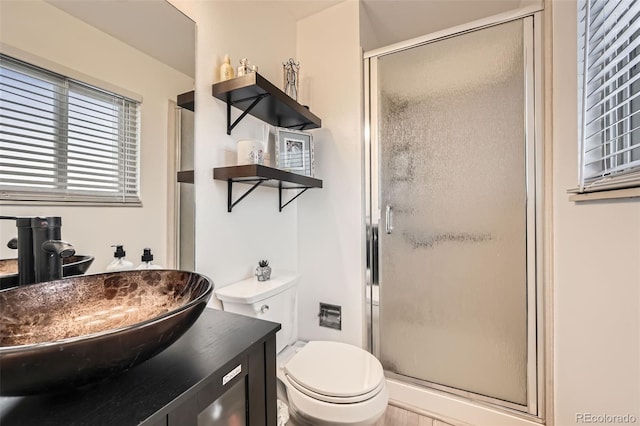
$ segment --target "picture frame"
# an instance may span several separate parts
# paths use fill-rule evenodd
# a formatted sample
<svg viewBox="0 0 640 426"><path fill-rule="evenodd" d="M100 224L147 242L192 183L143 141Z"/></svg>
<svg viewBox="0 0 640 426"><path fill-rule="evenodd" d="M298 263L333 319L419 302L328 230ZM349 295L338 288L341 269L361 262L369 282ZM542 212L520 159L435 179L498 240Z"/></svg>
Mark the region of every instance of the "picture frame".
<svg viewBox="0 0 640 426"><path fill-rule="evenodd" d="M276 168L298 174L313 177L315 172L314 159L313 137L310 133L291 129L276 127L275 148L275 164Z"/></svg>

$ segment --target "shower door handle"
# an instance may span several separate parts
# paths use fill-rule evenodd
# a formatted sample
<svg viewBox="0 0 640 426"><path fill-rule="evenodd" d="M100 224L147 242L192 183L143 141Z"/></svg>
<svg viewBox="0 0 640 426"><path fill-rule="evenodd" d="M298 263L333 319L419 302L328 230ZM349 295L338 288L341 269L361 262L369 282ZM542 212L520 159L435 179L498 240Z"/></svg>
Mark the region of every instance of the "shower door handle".
<svg viewBox="0 0 640 426"><path fill-rule="evenodd" d="M373 225L371 239L372 243L371 256L372 260L371 265L371 282L374 286L379 284L379 246L378 229L378 225Z"/></svg>
<svg viewBox="0 0 640 426"><path fill-rule="evenodd" d="M391 206L390 205L386 205L385 220L385 230L387 234L391 234L393 230L393 210Z"/></svg>

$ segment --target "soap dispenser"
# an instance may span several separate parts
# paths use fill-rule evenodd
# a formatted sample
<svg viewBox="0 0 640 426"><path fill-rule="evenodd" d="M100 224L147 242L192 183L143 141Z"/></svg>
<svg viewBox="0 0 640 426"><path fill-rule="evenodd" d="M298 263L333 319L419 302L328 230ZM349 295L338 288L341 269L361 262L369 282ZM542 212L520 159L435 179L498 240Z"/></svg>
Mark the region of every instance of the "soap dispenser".
<svg viewBox="0 0 640 426"><path fill-rule="evenodd" d="M162 267L158 265L153 264L152 262L154 258L150 248L144 248L142 257L141 258L142 263L135 268L139 270L150 269L162 269Z"/></svg>
<svg viewBox="0 0 640 426"><path fill-rule="evenodd" d="M114 255L114 259L106 268L106 272L113 272L118 271L129 270L133 269L133 263L125 259L126 253L124 250L122 245L111 245L116 248Z"/></svg>

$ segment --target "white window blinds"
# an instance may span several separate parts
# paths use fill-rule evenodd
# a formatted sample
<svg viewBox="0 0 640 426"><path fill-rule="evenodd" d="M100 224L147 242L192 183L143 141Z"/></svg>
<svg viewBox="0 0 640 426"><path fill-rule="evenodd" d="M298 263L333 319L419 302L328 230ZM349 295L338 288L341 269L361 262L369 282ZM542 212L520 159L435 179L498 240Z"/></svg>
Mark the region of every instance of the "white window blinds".
<svg viewBox="0 0 640 426"><path fill-rule="evenodd" d="M640 56L640 0L587 0L579 3L579 47L580 103L582 110L579 187L577 192L586 192L640 186L640 74L639 70Z"/></svg>
<svg viewBox="0 0 640 426"><path fill-rule="evenodd" d="M109 202L118 203L139 203L138 188L138 102L120 96L2 55L0 59L0 200Z"/></svg>

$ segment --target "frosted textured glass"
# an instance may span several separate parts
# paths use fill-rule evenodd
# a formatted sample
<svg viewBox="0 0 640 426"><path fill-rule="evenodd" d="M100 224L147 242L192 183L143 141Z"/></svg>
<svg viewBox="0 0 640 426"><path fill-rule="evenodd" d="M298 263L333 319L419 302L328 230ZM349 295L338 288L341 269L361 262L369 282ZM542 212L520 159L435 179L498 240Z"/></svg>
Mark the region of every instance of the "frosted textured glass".
<svg viewBox="0 0 640 426"><path fill-rule="evenodd" d="M407 50L380 58L378 72L380 163L380 204L383 216L380 228L380 271L381 275L380 328L381 361L387 370L418 379L520 404L526 404L527 342L526 305L526 211L524 73L522 23L517 21ZM393 233L385 234L384 210L387 204L393 208Z"/></svg>

